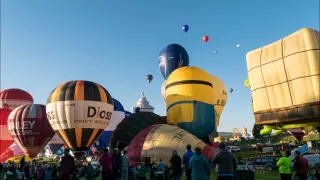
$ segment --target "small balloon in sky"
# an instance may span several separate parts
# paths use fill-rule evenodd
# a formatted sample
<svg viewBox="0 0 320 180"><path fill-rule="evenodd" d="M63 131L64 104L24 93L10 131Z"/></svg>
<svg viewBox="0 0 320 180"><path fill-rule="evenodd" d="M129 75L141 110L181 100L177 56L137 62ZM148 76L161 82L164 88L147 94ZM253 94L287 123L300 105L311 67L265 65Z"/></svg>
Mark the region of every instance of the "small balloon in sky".
<svg viewBox="0 0 320 180"><path fill-rule="evenodd" d="M238 47L236 48L240 48L240 44L235 45Z"/></svg>
<svg viewBox="0 0 320 180"><path fill-rule="evenodd" d="M182 28L181 28L184 33L187 33L189 29L189 26L187 25L183 25Z"/></svg>
<svg viewBox="0 0 320 180"><path fill-rule="evenodd" d="M216 54L217 54L217 50L214 50L213 53Z"/></svg>
<svg viewBox="0 0 320 180"><path fill-rule="evenodd" d="M203 40L206 44L208 42L209 38L209 36L203 36Z"/></svg>

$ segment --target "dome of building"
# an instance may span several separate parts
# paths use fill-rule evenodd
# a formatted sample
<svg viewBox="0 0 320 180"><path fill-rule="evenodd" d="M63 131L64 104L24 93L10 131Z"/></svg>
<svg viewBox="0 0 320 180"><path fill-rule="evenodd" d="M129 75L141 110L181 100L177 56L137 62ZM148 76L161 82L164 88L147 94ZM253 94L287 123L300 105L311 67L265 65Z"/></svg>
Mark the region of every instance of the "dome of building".
<svg viewBox="0 0 320 180"><path fill-rule="evenodd" d="M144 94L144 92L141 93L141 98L137 101L135 106L131 108L132 113L135 113L136 109L139 108L139 111L142 112L152 112L154 111L154 107L150 105Z"/></svg>

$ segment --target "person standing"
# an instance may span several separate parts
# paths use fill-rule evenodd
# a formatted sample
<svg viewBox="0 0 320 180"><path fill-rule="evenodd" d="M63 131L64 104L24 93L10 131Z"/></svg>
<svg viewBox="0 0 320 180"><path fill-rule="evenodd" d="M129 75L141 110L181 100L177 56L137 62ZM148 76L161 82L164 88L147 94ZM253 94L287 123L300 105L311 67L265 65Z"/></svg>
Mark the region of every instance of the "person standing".
<svg viewBox="0 0 320 180"><path fill-rule="evenodd" d="M296 171L296 172L295 176L299 178L299 180L305 180L307 179L308 169L309 169L308 167L308 163L307 159L306 159L302 156L301 156L299 151L295 151L294 168Z"/></svg>
<svg viewBox="0 0 320 180"><path fill-rule="evenodd" d="M112 155L108 152L108 148L106 148L105 147L104 152L100 158L99 157L99 162L102 168L102 180L108 180L112 179L113 175L113 171L112 162L113 164Z"/></svg>
<svg viewBox="0 0 320 180"><path fill-rule="evenodd" d="M20 158L20 168L24 169L25 163L25 156L22 156L21 160Z"/></svg>
<svg viewBox="0 0 320 180"><path fill-rule="evenodd" d="M71 180L71 177L73 173L75 170L75 159L70 154L70 149L65 149L64 152L64 157L62 157L60 167L60 179L63 180Z"/></svg>
<svg viewBox="0 0 320 180"><path fill-rule="evenodd" d="M197 179L205 180L209 180L210 176L210 165L208 159L206 159L202 154L201 155L202 151L200 147L196 147L195 150L196 154L195 155L191 157L189 164L191 171L192 169L192 175L191 173L192 179L193 180L199 180Z"/></svg>
<svg viewBox="0 0 320 180"><path fill-rule="evenodd" d="M191 145L187 145L187 151L183 156L183 164L186 169L186 176L187 180L191 180L191 174L192 170L190 168L189 163L191 158L194 154L191 149Z"/></svg>
<svg viewBox="0 0 320 180"><path fill-rule="evenodd" d="M175 150L173 150L171 159L170 160L171 166L172 164L171 171L172 169L171 174L171 176L172 180L180 180L181 178L182 171L181 166L182 164L180 156L179 156L177 151Z"/></svg>
<svg viewBox="0 0 320 180"><path fill-rule="evenodd" d="M233 180L233 178L236 168L237 163L236 162L235 156L227 149L226 148L224 143L222 142L220 143L219 144L219 151L215 157L212 161L212 164L218 165L218 171L217 180Z"/></svg>
<svg viewBox="0 0 320 180"><path fill-rule="evenodd" d="M290 151L286 151L285 154L285 156L280 158L277 163L278 168L279 166L280 178L282 180L291 180L291 169L290 164L291 166L291 160L289 156L291 155L291 152Z"/></svg>
<svg viewBox="0 0 320 180"><path fill-rule="evenodd" d="M121 179L122 161L122 157L118 148L115 148L113 151L113 158L112 156L113 164L113 174L114 180L119 180Z"/></svg>
<svg viewBox="0 0 320 180"><path fill-rule="evenodd" d="M122 163L122 180L128 180L128 173L130 164L130 160L127 154L127 150L123 150Z"/></svg>

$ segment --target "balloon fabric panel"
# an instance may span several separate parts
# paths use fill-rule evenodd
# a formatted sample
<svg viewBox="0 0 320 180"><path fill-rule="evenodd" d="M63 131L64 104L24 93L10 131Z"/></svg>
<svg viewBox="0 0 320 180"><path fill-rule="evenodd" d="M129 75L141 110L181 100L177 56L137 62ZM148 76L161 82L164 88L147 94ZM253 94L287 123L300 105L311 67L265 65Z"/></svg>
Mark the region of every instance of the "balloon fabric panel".
<svg viewBox="0 0 320 180"><path fill-rule="evenodd" d="M11 135L11 134L8 130L8 118L11 111L10 109L4 109L0 108L0 154L6 150L6 149L10 147L10 146L14 141L14 140Z"/></svg>
<svg viewBox="0 0 320 180"><path fill-rule="evenodd" d="M28 104L32 104L33 103L33 99L31 95L27 92L23 90L19 89L11 88L13 89L7 89L0 92L0 108L4 108L13 110L19 106L22 105Z"/></svg>
<svg viewBox="0 0 320 180"><path fill-rule="evenodd" d="M96 83L88 81L79 80L77 81L72 81L64 83L58 86L50 95L47 102L47 112L52 115L49 119L50 123L55 131L60 134L60 135L71 149L75 151L86 151L100 136L108 125L110 121L114 107L114 104L111 96L105 88Z"/></svg>

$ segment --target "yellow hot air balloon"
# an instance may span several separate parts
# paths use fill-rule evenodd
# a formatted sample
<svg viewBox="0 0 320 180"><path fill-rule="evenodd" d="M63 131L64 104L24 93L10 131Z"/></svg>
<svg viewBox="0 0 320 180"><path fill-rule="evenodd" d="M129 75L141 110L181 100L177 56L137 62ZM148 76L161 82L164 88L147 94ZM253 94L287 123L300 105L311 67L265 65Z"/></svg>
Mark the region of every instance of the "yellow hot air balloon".
<svg viewBox="0 0 320 180"><path fill-rule="evenodd" d="M214 105L215 113L215 117L216 127L218 127L220 122L220 117L223 110L225 106L227 99L227 92L224 83L217 77L213 75L210 75L212 85L213 85L212 91L213 93L213 100L215 104Z"/></svg>
<svg viewBox="0 0 320 180"><path fill-rule="evenodd" d="M304 28L278 41L247 53L247 66L249 79L252 93L255 118L256 124L269 125L273 125L278 124L283 125L283 129L287 129L287 125L293 124L294 128L312 126L320 127L320 56L320 38L319 31Z"/></svg>
<svg viewBox="0 0 320 180"><path fill-rule="evenodd" d="M205 139L213 132L215 128L215 124L214 103L213 90L210 75L200 68L187 66L179 68L172 72L166 81L166 94L167 116L167 120L168 124L177 126L187 131L201 139Z"/></svg>

